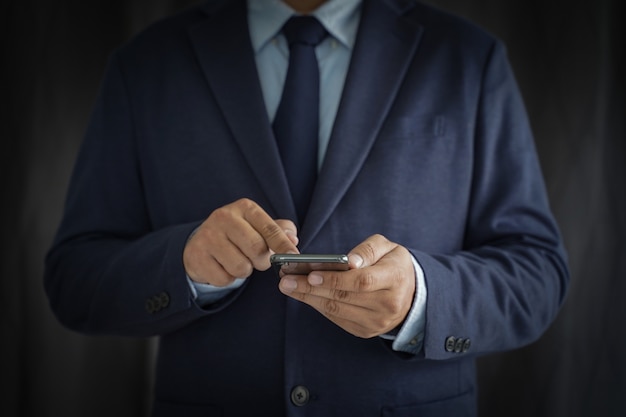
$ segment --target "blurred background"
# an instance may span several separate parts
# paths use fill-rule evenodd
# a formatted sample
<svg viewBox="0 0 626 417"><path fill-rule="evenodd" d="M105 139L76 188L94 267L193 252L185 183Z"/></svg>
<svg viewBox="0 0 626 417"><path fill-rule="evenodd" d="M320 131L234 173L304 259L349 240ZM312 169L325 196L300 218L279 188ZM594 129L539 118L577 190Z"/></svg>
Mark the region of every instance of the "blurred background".
<svg viewBox="0 0 626 417"><path fill-rule="evenodd" d="M622 2L617 0L576 1L552 0L429 0L433 4L473 20L505 41L528 109L554 213L559 221L570 257L572 280L568 300L555 323L541 340L523 349L479 359L480 416L626 416L626 185L625 29ZM145 416L149 408L155 340L80 336L61 327L50 312L42 287L43 258L59 222L69 176L109 54L113 49L153 21L198 2L189 0L55 0L6 0L1 4L0 125L1 248L0 262L0 416Z"/></svg>

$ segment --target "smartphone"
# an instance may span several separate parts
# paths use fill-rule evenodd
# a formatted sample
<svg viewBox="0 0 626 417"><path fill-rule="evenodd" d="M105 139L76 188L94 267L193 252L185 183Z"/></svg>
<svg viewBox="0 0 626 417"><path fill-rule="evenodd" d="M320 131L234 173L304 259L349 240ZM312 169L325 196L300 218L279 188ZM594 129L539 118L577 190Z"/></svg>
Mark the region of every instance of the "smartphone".
<svg viewBox="0 0 626 417"><path fill-rule="evenodd" d="M340 271L344 271L349 269L348 260L348 256L343 254L275 254L270 257L271 264L278 270L284 274L298 274L305 275L313 271L327 270Z"/></svg>

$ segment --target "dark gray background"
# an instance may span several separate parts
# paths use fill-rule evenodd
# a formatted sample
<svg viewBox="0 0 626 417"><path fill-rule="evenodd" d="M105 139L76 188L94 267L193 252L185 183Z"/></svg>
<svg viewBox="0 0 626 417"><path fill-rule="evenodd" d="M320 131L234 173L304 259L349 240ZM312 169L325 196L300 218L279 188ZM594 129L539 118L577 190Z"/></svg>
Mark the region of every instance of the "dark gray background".
<svg viewBox="0 0 626 417"><path fill-rule="evenodd" d="M546 0L430 0L434 4L470 18L505 40L528 108L554 212L560 224L570 256L572 280L568 301L555 323L540 341L526 348L481 359L479 371L481 416L626 416L626 302L626 260L625 145L624 35L620 0L597 0L593 2ZM2 187L0 273L0 414L4 416L142 416L148 410L154 341L82 336L63 329L52 316L42 289L42 261L59 220L69 174L89 115L107 57L113 48L154 20L195 2L188 0L89 0L7 0L0 6L2 59L0 74L0 183Z"/></svg>

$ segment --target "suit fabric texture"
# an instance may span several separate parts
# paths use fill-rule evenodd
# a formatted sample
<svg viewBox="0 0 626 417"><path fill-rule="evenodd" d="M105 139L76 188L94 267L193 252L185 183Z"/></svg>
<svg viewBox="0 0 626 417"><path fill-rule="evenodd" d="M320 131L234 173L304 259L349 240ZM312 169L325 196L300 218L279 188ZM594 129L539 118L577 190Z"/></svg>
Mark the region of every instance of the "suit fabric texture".
<svg viewBox="0 0 626 417"><path fill-rule="evenodd" d="M153 414L157 416L476 416L475 358L479 355L520 347L537 339L555 317L566 292L568 272L559 233L548 204L528 120L502 44L488 33L461 19L413 1L364 0L358 35L335 124L305 222L299 226L300 250L305 253L345 252L376 232L408 248L423 268L428 292L423 351L416 355L393 351L383 338L361 339L350 335L307 306L281 295L275 271L254 272L240 289L206 309L194 303L182 262L183 249L190 234L213 210L244 197L255 201L275 218L297 218L260 89L247 27L245 0L209 2L152 25L112 54L75 169L60 230L47 258L45 284L53 310L64 325L82 332L140 337L160 335ZM296 386L305 388L308 402L297 407L290 396ZM454 349L453 340L462 340L464 349Z"/></svg>

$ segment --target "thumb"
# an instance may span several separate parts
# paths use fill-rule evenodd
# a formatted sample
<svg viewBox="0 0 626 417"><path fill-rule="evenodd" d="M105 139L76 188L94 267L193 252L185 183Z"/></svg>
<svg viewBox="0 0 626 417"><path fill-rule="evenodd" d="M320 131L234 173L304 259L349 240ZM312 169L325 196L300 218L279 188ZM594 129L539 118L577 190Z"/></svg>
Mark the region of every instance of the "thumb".
<svg viewBox="0 0 626 417"><path fill-rule="evenodd" d="M352 269L364 268L375 264L384 256L398 246L397 244L390 241L379 233L375 235L371 236L351 250L348 255L350 267Z"/></svg>

